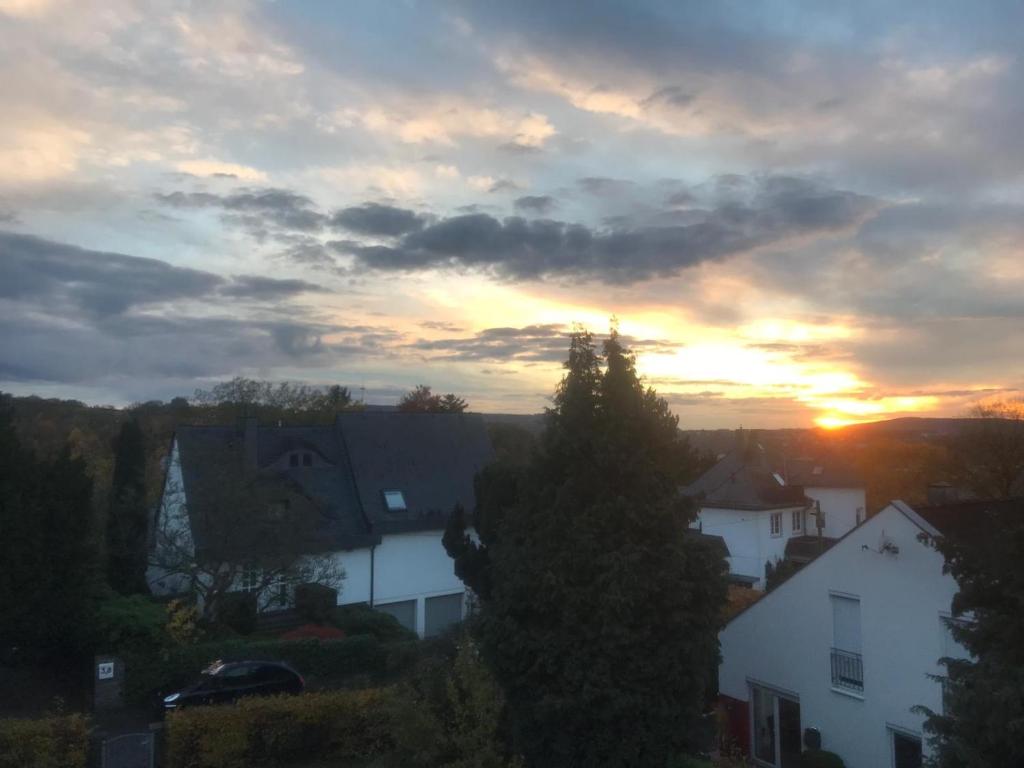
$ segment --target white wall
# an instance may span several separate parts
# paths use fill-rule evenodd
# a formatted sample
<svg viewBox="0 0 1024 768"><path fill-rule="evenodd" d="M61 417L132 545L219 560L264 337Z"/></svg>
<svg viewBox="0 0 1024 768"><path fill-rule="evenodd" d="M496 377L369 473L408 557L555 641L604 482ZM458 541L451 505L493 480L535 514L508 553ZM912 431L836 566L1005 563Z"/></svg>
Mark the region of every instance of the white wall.
<svg viewBox="0 0 1024 768"><path fill-rule="evenodd" d="M941 685L927 676L943 672L937 661L941 655L944 635L941 616L949 612L956 585L952 577L942 573L943 557L916 538L922 530L891 505L731 622L721 633L720 693L747 702L751 681L798 694L801 708L801 728L814 727L821 730L823 748L836 752L849 768L884 768L891 765L889 726L920 734L924 716L911 712L912 706L923 705L937 711L941 709ZM860 597L864 691L861 697L835 691L831 685L832 620L830 590ZM899 547L899 555L877 554L883 536Z"/></svg>
<svg viewBox="0 0 1024 768"><path fill-rule="evenodd" d="M455 576L453 560L447 555L442 543L443 531L429 531L384 536L374 553L374 571L373 598L375 605L413 599L417 600L417 631L423 635L425 623L425 600L430 597L466 592L463 583ZM349 604L370 601L370 549L361 549L337 553L337 557L346 574L338 599L339 604Z"/></svg>
<svg viewBox="0 0 1024 768"><path fill-rule="evenodd" d="M835 538L841 537L858 524L858 509L860 513L860 521L865 520L866 497L864 488L834 488L804 487L805 496L819 502L825 518L824 536ZM817 534L814 517L808 515L809 534Z"/></svg>
<svg viewBox="0 0 1024 768"><path fill-rule="evenodd" d="M730 553L728 559L731 573L753 577L760 580L756 587L762 589L766 562L783 559L787 540L795 535L802 535L803 531L792 532L792 512L804 510L802 506L777 510L743 510L712 508L701 508L698 518L702 532L711 535L722 536ZM772 512L782 513L781 535L771 536L770 519Z"/></svg>
<svg viewBox="0 0 1024 768"><path fill-rule="evenodd" d="M154 533L156 547L161 547L164 541L174 541L181 545L182 551L194 552L194 545L191 534L190 522L187 515L186 498L183 484L178 444L176 439L172 446L164 488L156 520L156 529ZM146 574L147 582L154 595L180 594L187 587L187 580L179 576L168 576L165 570L149 565Z"/></svg>

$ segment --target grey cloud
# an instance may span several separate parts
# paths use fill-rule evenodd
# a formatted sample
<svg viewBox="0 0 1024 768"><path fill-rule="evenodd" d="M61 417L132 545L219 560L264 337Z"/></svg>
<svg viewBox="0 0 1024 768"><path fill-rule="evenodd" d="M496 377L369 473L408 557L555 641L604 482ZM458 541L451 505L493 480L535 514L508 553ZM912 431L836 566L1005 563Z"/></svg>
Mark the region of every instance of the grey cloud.
<svg viewBox="0 0 1024 768"><path fill-rule="evenodd" d="M584 191L594 195L601 196L621 194L627 192L634 186L633 182L626 180L603 177L584 177L577 180L578 186Z"/></svg>
<svg viewBox="0 0 1024 768"><path fill-rule="evenodd" d="M45 307L69 303L95 315L109 315L122 313L132 307L180 299L203 297L213 293L225 283L224 279L211 273L174 266L158 260L90 250L42 239L34 236L0 232L0 298L45 302Z"/></svg>
<svg viewBox="0 0 1024 768"><path fill-rule="evenodd" d="M411 211L387 205L367 203L360 206L350 207L338 211L330 218L330 226L363 235L394 237L407 234L422 229L424 225L424 218Z"/></svg>
<svg viewBox="0 0 1024 768"><path fill-rule="evenodd" d="M537 146L524 144L515 141L502 144L498 146L499 150L506 153L523 156L536 155L543 153L543 149Z"/></svg>
<svg viewBox="0 0 1024 768"><path fill-rule="evenodd" d="M188 192L156 193L155 198L166 205L178 208L218 208L224 210L228 221L240 224L257 233L264 233L268 227L301 232L315 232L321 230L326 220L325 216L317 211L311 199L286 189L268 188L251 189L244 188L235 192L223 195L206 192Z"/></svg>
<svg viewBox="0 0 1024 768"><path fill-rule="evenodd" d="M297 279L280 279L251 275L235 276L231 283L220 290L222 295L240 298L263 299L275 299L308 292L325 292L326 288L309 282Z"/></svg>
<svg viewBox="0 0 1024 768"><path fill-rule="evenodd" d="M560 324L536 324L522 327L497 327L485 329L469 336L429 340L421 339L409 345L413 349L427 353L433 359L456 361L479 361L541 363L561 363L566 357L571 329ZM621 341L634 352L677 350L681 345L667 340L638 339L628 336L622 336Z"/></svg>
<svg viewBox="0 0 1024 768"><path fill-rule="evenodd" d="M542 196L523 196L516 199L514 203L516 210L521 211L538 214L545 214L557 207L557 201L551 196L544 195Z"/></svg>
<svg viewBox="0 0 1024 768"><path fill-rule="evenodd" d="M501 220L485 214L455 216L440 220L398 240L394 245L350 246L349 250L365 266L386 271L446 267L485 269L510 279L536 279L555 276L571 276L617 283L626 283L673 274L704 261L717 260L797 237L826 234L857 225L880 206L879 201L847 191L829 189L808 180L784 177L767 177L747 180L744 199L730 198L709 209L693 212L686 223L662 226L628 226L599 229L547 219L534 220L512 217Z"/></svg>
<svg viewBox="0 0 1024 768"><path fill-rule="evenodd" d="M690 106L696 98L695 95L678 86L667 86L656 91L639 103L644 107L650 107L659 104L667 104L673 107L680 108Z"/></svg>

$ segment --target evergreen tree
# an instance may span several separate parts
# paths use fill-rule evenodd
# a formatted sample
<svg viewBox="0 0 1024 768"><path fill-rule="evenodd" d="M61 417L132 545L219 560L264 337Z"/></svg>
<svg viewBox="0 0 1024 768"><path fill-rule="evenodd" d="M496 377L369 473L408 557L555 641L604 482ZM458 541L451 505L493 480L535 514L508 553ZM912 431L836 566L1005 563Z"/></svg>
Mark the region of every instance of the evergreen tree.
<svg viewBox="0 0 1024 768"><path fill-rule="evenodd" d="M107 581L113 589L124 595L146 591L147 539L148 519L145 501L145 482L146 460L144 435L138 419L134 416L123 424L119 433L113 442L114 468L106 527L107 559Z"/></svg>
<svg viewBox="0 0 1024 768"><path fill-rule="evenodd" d="M925 727L930 732L935 753L933 764L939 768L1009 768L1024 765L1024 585L1024 502L1014 501L995 506L953 534L932 541L946 559L946 570L956 578L959 588L953 604L954 615L968 617L951 625L955 639L971 653L972 659L947 660L943 714L921 708L928 716Z"/></svg>
<svg viewBox="0 0 1024 768"><path fill-rule="evenodd" d="M22 446L15 433L10 408L6 400L0 403L0 576L0 642L38 655L83 652L89 636L89 604L96 591L96 574L93 554L92 517L92 483L81 458L73 458L66 448L55 461L39 461Z"/></svg>
<svg viewBox="0 0 1024 768"><path fill-rule="evenodd" d="M533 766L659 766L698 744L708 685L717 659L717 633L726 592L722 557L686 533L695 511L677 492L691 455L665 402L639 382L633 356L624 350L613 327L601 360L590 334L578 329L572 336L566 368L534 460L524 469L496 467L483 474L478 485L477 546L461 527L465 516L456 514L444 540L459 573L482 600L480 628L483 649L506 693L515 747Z"/></svg>

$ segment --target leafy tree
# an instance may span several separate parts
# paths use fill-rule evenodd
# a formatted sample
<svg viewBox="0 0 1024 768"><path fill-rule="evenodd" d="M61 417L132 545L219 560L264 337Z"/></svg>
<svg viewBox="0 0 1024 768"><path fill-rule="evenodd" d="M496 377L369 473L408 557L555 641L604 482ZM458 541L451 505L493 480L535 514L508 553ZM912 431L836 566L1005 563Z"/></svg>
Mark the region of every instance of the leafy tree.
<svg viewBox="0 0 1024 768"><path fill-rule="evenodd" d="M481 599L480 630L482 647L507 697L514 746L533 765L665 765L670 758L698 746L703 708L717 657L717 635L725 599L724 562L719 554L685 532L696 511L677 491L692 454L664 400L640 383L633 356L622 347L614 326L600 357L589 332L577 329L571 337L568 361L535 456L524 470L498 466L480 476L476 522L479 546L464 531L465 515L455 514L444 541L460 575Z"/></svg>
<svg viewBox="0 0 1024 768"><path fill-rule="evenodd" d="M920 708L928 716L924 727L931 734L935 755L933 764L939 768L1010 768L1024 764L1024 635L1024 502L1017 501L995 505L955 533L930 541L945 557L945 570L955 577L960 588L953 602L953 615L968 619L952 624L953 637L970 652L972 659L945 659L947 670L943 714Z"/></svg>
<svg viewBox="0 0 1024 768"><path fill-rule="evenodd" d="M134 416L124 423L113 445L115 460L107 522L107 577L109 585L116 591L125 595L147 591L145 576L147 561L147 538L148 520L146 504L146 454L144 436L138 419Z"/></svg>
<svg viewBox="0 0 1024 768"><path fill-rule="evenodd" d="M321 387L287 381L276 383L242 377L237 377L229 381L219 383L209 390L196 390L192 400L195 405L207 411L207 416L214 421L236 420L243 417L256 417L267 420L284 419L291 421L323 420L332 418L337 413L353 406L350 390L346 387L336 385Z"/></svg>
<svg viewBox="0 0 1024 768"><path fill-rule="evenodd" d="M958 479L980 498L1006 498L1024 493L1024 399L997 401L976 406L970 413L971 417L962 431L953 441L953 459Z"/></svg>
<svg viewBox="0 0 1024 768"><path fill-rule="evenodd" d="M309 554L322 520L321 503L292 488L283 489L276 480L239 473L232 457L214 453L205 458L202 471L190 484L187 498L183 489L169 482L157 517L149 563L162 582L162 588L196 597L205 620L216 620L226 596L244 588L261 607L275 606L282 593L286 599L299 584L315 583L339 589L345 573L331 553Z"/></svg>
<svg viewBox="0 0 1024 768"><path fill-rule="evenodd" d="M467 407L466 400L451 393L443 395L433 394L431 387L420 384L404 395L399 402L398 409L403 412L438 413L457 413L464 412Z"/></svg>

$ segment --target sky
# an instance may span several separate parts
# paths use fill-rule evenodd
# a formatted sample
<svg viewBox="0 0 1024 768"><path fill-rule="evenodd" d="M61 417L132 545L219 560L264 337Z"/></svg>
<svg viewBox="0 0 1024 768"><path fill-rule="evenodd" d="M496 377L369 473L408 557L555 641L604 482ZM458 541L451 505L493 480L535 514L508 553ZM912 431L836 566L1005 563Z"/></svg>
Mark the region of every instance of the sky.
<svg viewBox="0 0 1024 768"><path fill-rule="evenodd" d="M614 316L646 381L668 400L684 428L826 426L905 415L961 415L979 400L1017 396L1024 382L1024 76L1019 50L1024 4L975 2L373 2L106 0L0 0L0 390L118 405L183 395L235 376L346 385L369 403L390 403L419 382L464 396L475 411L532 413L549 405L574 322L602 336Z"/></svg>

